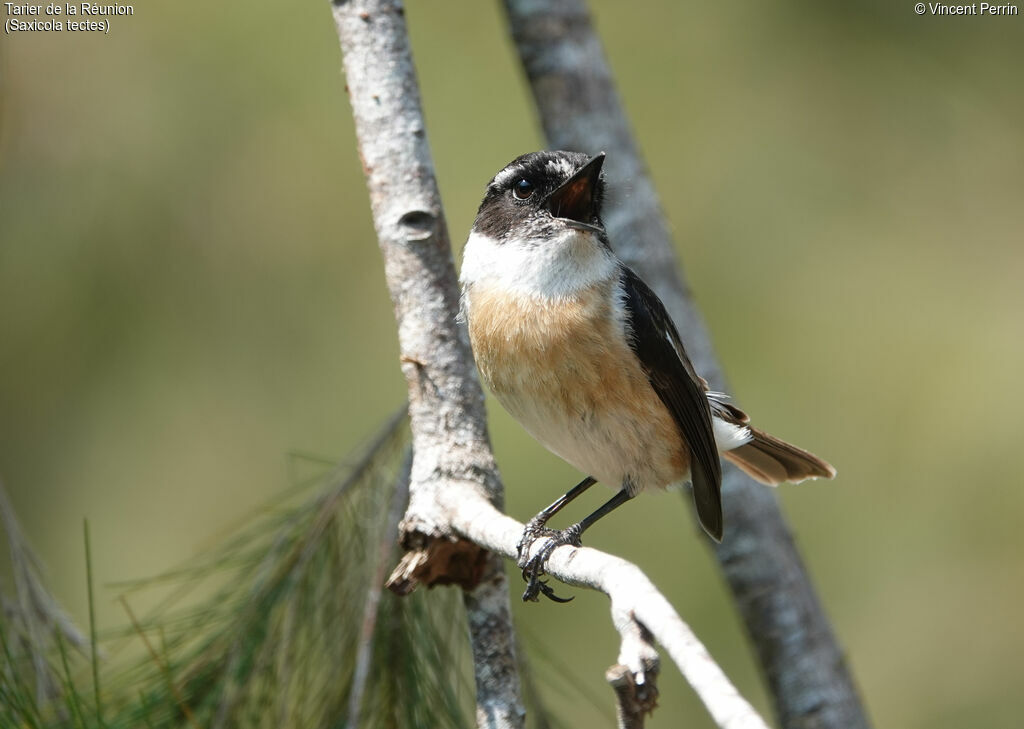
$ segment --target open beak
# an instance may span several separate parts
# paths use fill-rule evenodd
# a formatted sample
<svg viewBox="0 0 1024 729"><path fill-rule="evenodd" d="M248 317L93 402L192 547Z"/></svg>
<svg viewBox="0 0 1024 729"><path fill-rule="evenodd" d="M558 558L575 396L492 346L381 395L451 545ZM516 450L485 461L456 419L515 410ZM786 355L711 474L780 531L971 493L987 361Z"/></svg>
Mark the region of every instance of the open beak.
<svg viewBox="0 0 1024 729"><path fill-rule="evenodd" d="M554 218L559 218L572 227L593 232L601 232L601 228L591 223L595 216L597 184L605 156L603 152L596 155L546 198L544 205Z"/></svg>

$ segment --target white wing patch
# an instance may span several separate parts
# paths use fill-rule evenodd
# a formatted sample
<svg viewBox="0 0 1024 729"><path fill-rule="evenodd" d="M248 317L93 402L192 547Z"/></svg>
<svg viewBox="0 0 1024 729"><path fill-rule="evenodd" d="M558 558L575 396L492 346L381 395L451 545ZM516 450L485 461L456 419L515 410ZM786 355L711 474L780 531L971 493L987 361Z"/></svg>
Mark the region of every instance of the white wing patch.
<svg viewBox="0 0 1024 729"><path fill-rule="evenodd" d="M713 416L712 420L715 440L719 451L722 452L729 451L739 447L751 441L753 437L748 427L734 424Z"/></svg>
<svg viewBox="0 0 1024 729"><path fill-rule="evenodd" d="M745 425L737 424L719 417L716 405L730 399L727 394L715 391L706 391L706 396L711 404L713 427L716 444L720 452L730 451L743 445L754 439L749 427Z"/></svg>

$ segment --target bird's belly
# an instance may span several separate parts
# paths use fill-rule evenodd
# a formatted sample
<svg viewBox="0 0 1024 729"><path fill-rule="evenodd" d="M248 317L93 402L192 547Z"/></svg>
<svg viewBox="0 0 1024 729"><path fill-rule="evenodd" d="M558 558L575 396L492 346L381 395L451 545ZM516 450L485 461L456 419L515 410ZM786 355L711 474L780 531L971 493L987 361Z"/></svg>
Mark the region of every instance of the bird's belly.
<svg viewBox="0 0 1024 729"><path fill-rule="evenodd" d="M481 289L478 284L468 293L470 336L481 377L503 405L542 445L580 470L613 487L626 483L635 490L651 487L663 487L688 478L689 458L676 424L648 382L611 311L612 292L603 283L555 305L546 300L515 296L495 290Z"/></svg>
<svg viewBox="0 0 1024 729"><path fill-rule="evenodd" d="M637 406L619 410L609 408L581 415L573 409L539 399L532 394L506 394L499 397L503 404L533 437L551 451L581 471L616 489L624 484L634 492L652 487L664 487L689 478L685 454L674 431L674 423L661 424L656 417L644 417Z"/></svg>

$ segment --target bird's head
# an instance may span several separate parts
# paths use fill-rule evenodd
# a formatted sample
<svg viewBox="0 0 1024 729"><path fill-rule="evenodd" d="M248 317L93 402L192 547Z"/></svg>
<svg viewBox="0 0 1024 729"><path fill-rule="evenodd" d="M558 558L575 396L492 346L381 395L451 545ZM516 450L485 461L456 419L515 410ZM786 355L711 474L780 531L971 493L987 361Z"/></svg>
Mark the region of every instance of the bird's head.
<svg viewBox="0 0 1024 729"><path fill-rule="evenodd" d="M472 230L500 242L513 241L535 245L561 238L570 231L579 231L604 237L604 227L600 216L605 184L601 171L605 155L601 153L593 157L578 152L556 151L541 151L517 157L490 180Z"/></svg>

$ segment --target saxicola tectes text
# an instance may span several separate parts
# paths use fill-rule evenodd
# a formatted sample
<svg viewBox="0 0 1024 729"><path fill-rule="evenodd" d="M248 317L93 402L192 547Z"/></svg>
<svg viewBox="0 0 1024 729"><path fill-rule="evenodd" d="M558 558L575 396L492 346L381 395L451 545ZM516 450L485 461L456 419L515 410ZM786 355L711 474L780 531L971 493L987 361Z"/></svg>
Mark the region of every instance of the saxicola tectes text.
<svg viewBox="0 0 1024 729"><path fill-rule="evenodd" d="M546 448L590 476L530 520L518 549L527 587L523 600L536 600L539 594L561 601L541 578L550 551L562 544L580 545L580 535L593 523L643 490L690 482L700 523L709 536L720 542L723 532L720 453L758 481L770 485L836 475L832 465L749 424L749 418L719 393L711 392L692 366L675 325L654 292L613 253L601 216L605 182L601 172L604 154L589 158L580 152L544 151L518 157L490 180L467 243L461 271L462 308L480 375L504 407ZM547 520L598 480L620 489L609 501L581 521L560 532L544 528ZM531 558L530 545L543 535L551 540Z"/></svg>

